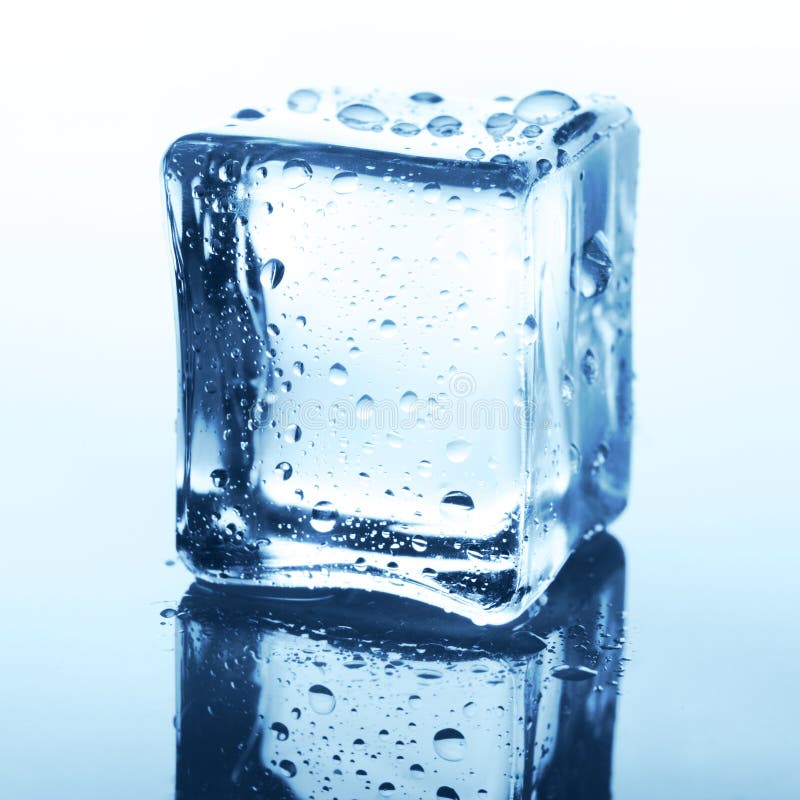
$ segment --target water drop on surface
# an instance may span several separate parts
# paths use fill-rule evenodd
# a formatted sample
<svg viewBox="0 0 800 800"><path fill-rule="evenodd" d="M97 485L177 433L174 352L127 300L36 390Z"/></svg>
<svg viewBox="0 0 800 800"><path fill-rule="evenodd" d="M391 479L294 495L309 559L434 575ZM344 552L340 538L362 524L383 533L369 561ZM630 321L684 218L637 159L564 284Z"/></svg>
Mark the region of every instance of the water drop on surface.
<svg viewBox="0 0 800 800"><path fill-rule="evenodd" d="M397 328L396 324L393 320L387 319L381 323L380 328L380 333L383 338L390 338L394 336L397 332Z"/></svg>
<svg viewBox="0 0 800 800"><path fill-rule="evenodd" d="M407 391L400 397L400 409L405 413L412 413L417 410L418 396L412 391Z"/></svg>
<svg viewBox="0 0 800 800"><path fill-rule="evenodd" d="M323 714L329 714L334 710L336 703L335 698L331 690L324 686L317 684L309 688L309 703L311 707L316 713Z"/></svg>
<svg viewBox="0 0 800 800"><path fill-rule="evenodd" d="M329 378L332 383L337 386L342 386L346 384L348 377L347 369L341 364L337 362L330 367L329 372Z"/></svg>
<svg viewBox="0 0 800 800"><path fill-rule="evenodd" d="M290 778L294 777L297 773L297 768L295 764L290 760L284 759L279 762L279 766L286 776Z"/></svg>
<svg viewBox="0 0 800 800"><path fill-rule="evenodd" d="M370 396L365 394L357 401L356 408L356 412L359 418L363 422L369 421L373 413L375 404L373 398Z"/></svg>
<svg viewBox="0 0 800 800"><path fill-rule="evenodd" d="M412 778L419 780L424 778L425 771L423 767L419 764L414 763L408 768Z"/></svg>
<svg viewBox="0 0 800 800"><path fill-rule="evenodd" d="M535 124L532 124L525 127L521 132L521 136L527 139L534 139L542 134L543 130L540 126Z"/></svg>
<svg viewBox="0 0 800 800"><path fill-rule="evenodd" d="M336 525L338 518L338 512L335 506L330 501L319 501L312 509L310 523L311 527L315 530L322 533L330 532Z"/></svg>
<svg viewBox="0 0 800 800"><path fill-rule="evenodd" d="M280 722L276 722L272 724L270 729L273 731L278 741L284 741L288 739L289 733L287 726Z"/></svg>
<svg viewBox="0 0 800 800"><path fill-rule="evenodd" d="M502 138L506 134L517 124L517 118L513 115L503 112L499 112L491 115L487 120L485 126L487 132L496 139Z"/></svg>
<svg viewBox="0 0 800 800"><path fill-rule="evenodd" d="M428 542L424 537L420 536L414 536L411 541L411 545L413 550L418 553L423 553L427 550L428 546Z"/></svg>
<svg viewBox="0 0 800 800"><path fill-rule="evenodd" d="M427 126L428 131L434 136L441 138L448 138L452 136L460 134L462 125L461 121L454 117L447 115L441 115L431 119Z"/></svg>
<svg viewBox="0 0 800 800"><path fill-rule="evenodd" d="M169 619L173 618L177 615L177 611L172 608L167 608L160 611L160 616L165 619Z"/></svg>
<svg viewBox="0 0 800 800"><path fill-rule="evenodd" d="M390 782L384 782L379 785L378 790L379 794L383 797L388 797L392 795L395 790L395 786Z"/></svg>
<svg viewBox="0 0 800 800"><path fill-rule="evenodd" d="M284 438L286 441L296 443L301 439L302 433L301 427L295 424L290 424L285 430L284 434Z"/></svg>
<svg viewBox="0 0 800 800"><path fill-rule="evenodd" d="M228 481L228 472L224 469L220 468L218 469L214 469L210 474L212 482L215 488L224 488Z"/></svg>
<svg viewBox="0 0 800 800"><path fill-rule="evenodd" d="M420 127L412 123L400 120L392 124L391 131L397 135L407 137L415 136L420 133Z"/></svg>
<svg viewBox="0 0 800 800"><path fill-rule="evenodd" d="M271 258L263 266L260 273L260 281L265 288L275 288L279 285L283 278L285 273L285 265L279 259Z"/></svg>
<svg viewBox="0 0 800 800"><path fill-rule="evenodd" d="M355 172L343 171L336 174L331 181L332 187L337 194L347 194L357 190L359 183L358 177Z"/></svg>
<svg viewBox="0 0 800 800"><path fill-rule="evenodd" d="M597 379L599 372L599 368L596 357L591 349L587 349L581 361L581 372L588 385L592 385Z"/></svg>
<svg viewBox="0 0 800 800"><path fill-rule="evenodd" d="M342 123L353 129L368 131L381 131L388 118L378 109L372 106L360 103L347 105L338 112L337 117Z"/></svg>
<svg viewBox="0 0 800 800"><path fill-rule="evenodd" d="M578 104L572 97L557 91L546 90L533 93L524 98L519 102L514 110L514 114L525 122L542 124L549 122L569 112L578 108Z"/></svg>
<svg viewBox="0 0 800 800"><path fill-rule="evenodd" d="M469 456L472 449L472 444L468 441L460 438L451 441L446 446L447 459L453 463L463 463Z"/></svg>
<svg viewBox="0 0 800 800"><path fill-rule="evenodd" d="M585 666L579 666L575 667L567 665L561 665L552 670L551 675L557 679L574 682L588 680L597 676L597 671Z"/></svg>
<svg viewBox="0 0 800 800"><path fill-rule="evenodd" d="M507 191L498 194L497 205L501 208L508 210L513 209L516 205L516 196L512 193Z"/></svg>
<svg viewBox="0 0 800 800"><path fill-rule="evenodd" d="M440 503L440 508L443 514L452 518L456 518L462 514L474 510L474 503L471 497L463 491L451 491L444 495Z"/></svg>
<svg viewBox="0 0 800 800"><path fill-rule="evenodd" d="M602 294L607 288L613 269L613 263L609 253L609 243L602 230L594 234L583 244L581 256L581 266L579 283L577 287L583 297L590 298Z"/></svg>
<svg viewBox="0 0 800 800"><path fill-rule="evenodd" d="M465 717L470 718L474 717L477 709L475 702L470 701L465 704L462 709Z"/></svg>
<svg viewBox="0 0 800 800"><path fill-rule="evenodd" d="M295 375L299 377L303 375L304 371L304 364L300 361L296 361L293 365L293 371Z"/></svg>
<svg viewBox="0 0 800 800"><path fill-rule="evenodd" d="M436 797L440 800L460 800L459 796L453 788L448 786L441 786L437 791Z"/></svg>
<svg viewBox="0 0 800 800"><path fill-rule="evenodd" d="M475 147L466 150L466 156L469 160L474 161L479 161L485 157L485 153L482 149Z"/></svg>
<svg viewBox="0 0 800 800"><path fill-rule="evenodd" d="M234 114L234 118L238 119L249 120L257 119L265 117L263 113L255 109L251 108L246 108L240 110Z"/></svg>
<svg viewBox="0 0 800 800"><path fill-rule="evenodd" d="M536 167L537 177L541 178L549 174L552 170L552 163L548 159L539 159L536 163Z"/></svg>
<svg viewBox="0 0 800 800"><path fill-rule="evenodd" d="M437 732L434 737L433 741L436 754L447 761L459 761L464 758L466 746L466 741L463 735L458 730L451 728L445 728Z"/></svg>
<svg viewBox="0 0 800 800"><path fill-rule="evenodd" d="M287 101L287 105L290 110L300 113L308 114L316 111L320 101L320 96L316 91L308 89L299 89L291 93Z"/></svg>
<svg viewBox="0 0 800 800"><path fill-rule="evenodd" d="M522 337L524 342L528 344L534 343L538 339L539 331L539 327L537 322L533 315L528 315L523 324L522 329Z"/></svg>
<svg viewBox="0 0 800 800"><path fill-rule="evenodd" d="M422 191L423 199L429 203L434 203L439 200L441 193L441 185L435 182L425 184Z"/></svg>
<svg viewBox="0 0 800 800"><path fill-rule="evenodd" d="M410 96L410 99L415 102L434 104L442 102L443 98L437 94L430 92L418 92Z"/></svg>
<svg viewBox="0 0 800 800"><path fill-rule="evenodd" d="M277 464L275 468L275 473L281 478L285 481L290 479L293 473L293 469L290 463L285 461L282 461Z"/></svg>
<svg viewBox="0 0 800 800"><path fill-rule="evenodd" d="M571 404L574 398L575 388L574 382L572 378L568 373L564 373L561 384L561 392L562 402L567 406Z"/></svg>
<svg viewBox="0 0 800 800"><path fill-rule="evenodd" d="M284 165L282 173L284 182L288 187L293 189L298 188L306 183L313 175L313 171L310 165L304 159L289 159Z"/></svg>
<svg viewBox="0 0 800 800"><path fill-rule="evenodd" d="M432 466L430 461L426 460L423 460L419 462L417 469L421 477L430 477L432 473Z"/></svg>

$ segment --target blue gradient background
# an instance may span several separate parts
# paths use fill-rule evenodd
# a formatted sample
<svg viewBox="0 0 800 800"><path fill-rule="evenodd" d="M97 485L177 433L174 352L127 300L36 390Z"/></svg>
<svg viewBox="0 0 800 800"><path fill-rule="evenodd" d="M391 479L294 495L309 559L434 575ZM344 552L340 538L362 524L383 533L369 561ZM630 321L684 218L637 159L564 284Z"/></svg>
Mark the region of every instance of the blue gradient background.
<svg viewBox="0 0 800 800"><path fill-rule="evenodd" d="M791 149L800 118L795 99L797 11L776 0L761 2L751 12L711 2L568 4L538 10L529 3L477 5L412 2L382 10L351 2L280 7L259 3L28 4L6 11L2 37L2 270L0 336L5 380L0 398L3 562L0 675L0 773L5 798L168 798L174 771L174 652L172 624L160 625L159 610L175 604L190 580L183 568L163 566L173 553L175 365L170 264L158 174L160 155L174 137L244 106L280 100L293 88L322 83L435 90L443 94L523 94L539 88L613 92L634 108L643 133L635 289L636 421L633 486L629 508L613 528L628 556L629 648L615 740L615 796L621 799L798 797L796 681L800 648L796 618L800 517L796 501L798 361L798 162Z"/></svg>

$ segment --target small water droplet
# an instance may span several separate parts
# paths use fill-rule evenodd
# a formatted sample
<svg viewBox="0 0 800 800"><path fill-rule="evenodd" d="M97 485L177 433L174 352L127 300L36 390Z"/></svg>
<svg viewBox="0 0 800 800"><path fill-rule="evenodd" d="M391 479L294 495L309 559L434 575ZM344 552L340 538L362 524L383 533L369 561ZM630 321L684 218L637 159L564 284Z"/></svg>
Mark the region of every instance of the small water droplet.
<svg viewBox="0 0 800 800"><path fill-rule="evenodd" d="M436 733L433 740L435 752L442 758L448 761L459 761L464 758L466 746L466 740L461 732L452 728L445 728Z"/></svg>
<svg viewBox="0 0 800 800"><path fill-rule="evenodd" d="M338 518L338 512L334 504L328 501L321 501L313 506L311 514L310 524L312 528L319 532L324 533L330 532L336 525Z"/></svg>
<svg viewBox="0 0 800 800"><path fill-rule="evenodd" d="M255 109L251 108L245 108L240 110L233 115L235 119L251 120L265 117L263 113Z"/></svg>
<svg viewBox="0 0 800 800"><path fill-rule="evenodd" d="M461 514L474 510L474 502L471 497L467 493L460 491L452 491L445 494L440 503L440 509L444 515L453 518L458 518Z"/></svg>
<svg viewBox="0 0 800 800"><path fill-rule="evenodd" d="M359 180L357 174L353 172L343 171L336 174L332 179L332 187L337 194L347 194L356 190L359 185Z"/></svg>
<svg viewBox="0 0 800 800"><path fill-rule="evenodd" d="M461 463L468 459L472 450L472 445L469 441L459 438L449 442L446 446L447 459L453 463Z"/></svg>
<svg viewBox="0 0 800 800"><path fill-rule="evenodd" d="M420 133L420 127L412 123L400 120L392 124L391 131L397 135L408 137L414 136Z"/></svg>
<svg viewBox="0 0 800 800"><path fill-rule="evenodd" d="M215 488L224 488L228 481L228 474L226 470L221 468L213 470L210 474L212 482Z"/></svg>
<svg viewBox="0 0 800 800"><path fill-rule="evenodd" d="M409 770L411 777L420 780L424 778L425 771L423 767L419 764L415 763L410 766Z"/></svg>
<svg viewBox="0 0 800 800"><path fill-rule="evenodd" d="M580 273L577 283L573 278L573 287L578 289L583 297L590 298L602 294L607 288L614 266L609 253L609 242L602 231L597 231L583 245L581 254Z"/></svg>
<svg viewBox="0 0 800 800"><path fill-rule="evenodd" d="M407 391L400 397L400 409L405 413L412 413L417 410L418 400L418 396L412 391Z"/></svg>
<svg viewBox="0 0 800 800"><path fill-rule="evenodd" d="M385 114L373 106L361 103L357 103L346 106L338 112L337 117L342 123L353 129L368 131L381 131L384 125L388 120Z"/></svg>
<svg viewBox="0 0 800 800"><path fill-rule="evenodd" d="M342 386L346 384L348 377L347 369L341 364L337 362L330 367L329 372L329 378L332 383L337 386Z"/></svg>
<svg viewBox="0 0 800 800"><path fill-rule="evenodd" d="M295 764L291 761L287 759L279 761L279 768L283 771L286 776L290 778L294 777L297 773L297 768Z"/></svg>
<svg viewBox="0 0 800 800"><path fill-rule="evenodd" d="M356 412L359 418L363 422L369 421L373 413L375 404L373 398L370 396L365 394L357 401L356 408Z"/></svg>
<svg viewBox="0 0 800 800"><path fill-rule="evenodd" d="M596 356L591 349L587 349L581 361L581 372L588 385L592 385L598 377L599 371L599 367Z"/></svg>
<svg viewBox="0 0 800 800"><path fill-rule="evenodd" d="M466 150L466 156L469 160L474 161L479 161L485 157L485 153L482 149L475 147Z"/></svg>
<svg viewBox="0 0 800 800"><path fill-rule="evenodd" d="M423 199L429 203L434 203L438 201L441 195L441 185L435 182L425 184L422 191Z"/></svg>
<svg viewBox="0 0 800 800"><path fill-rule="evenodd" d="M288 187L293 189L298 188L306 183L314 175L311 166L304 159L289 159L284 165L282 172L284 182Z"/></svg>
<svg viewBox="0 0 800 800"><path fill-rule="evenodd" d="M514 110L514 114L525 122L543 124L551 121L569 112L578 108L578 103L571 97L558 91L546 90L528 95L519 102Z"/></svg>
<svg viewBox="0 0 800 800"><path fill-rule="evenodd" d="M491 115L487 120L485 126L487 132L496 139L500 139L511 130L517 124L517 119L514 115L503 112L499 112Z"/></svg>
<svg viewBox="0 0 800 800"><path fill-rule="evenodd" d="M428 546L427 540L423 537L417 535L412 538L411 542L412 548L415 552L419 553L423 553L427 550Z"/></svg>
<svg viewBox="0 0 800 800"><path fill-rule="evenodd" d="M527 344L531 344L537 341L539 333L539 327L537 322L533 315L528 315L525 320L522 327L522 339Z"/></svg>
<svg viewBox="0 0 800 800"><path fill-rule="evenodd" d="M277 464L275 468L275 473L281 478L285 481L290 479L293 473L293 469L291 464L286 461L282 461Z"/></svg>
<svg viewBox="0 0 800 800"><path fill-rule="evenodd" d="M396 324L393 320L387 319L381 323L380 328L380 333L383 338L389 338L393 337L397 333L397 328Z"/></svg>
<svg viewBox="0 0 800 800"><path fill-rule="evenodd" d="M432 92L424 92L418 92L410 96L410 99L415 102L434 104L442 102L443 98L439 95Z"/></svg>
<svg viewBox="0 0 800 800"><path fill-rule="evenodd" d="M161 611L160 614L161 617L167 619L173 618L177 615L177 611L172 608L166 608Z"/></svg>
<svg viewBox="0 0 800 800"><path fill-rule="evenodd" d="M543 128L535 124L525 126L521 132L521 136L527 139L534 139L541 135L543 131Z"/></svg>
<svg viewBox="0 0 800 800"><path fill-rule="evenodd" d="M366 571L368 566L365 558L361 557L357 557L354 563L354 569L357 571L362 573Z"/></svg>
<svg viewBox="0 0 800 800"><path fill-rule="evenodd" d="M329 714L334 710L336 703L335 697L332 691L325 686L317 684L309 688L309 704L316 713L323 714Z"/></svg>
<svg viewBox="0 0 800 800"><path fill-rule="evenodd" d="M422 706L422 701L420 696L415 694L410 695L408 700L409 706L412 710L419 710Z"/></svg>
<svg viewBox="0 0 800 800"><path fill-rule="evenodd" d="M282 723L278 722L274 722L270 728L274 733L278 741L284 741L288 739L289 735L289 731L286 725Z"/></svg>
<svg viewBox="0 0 800 800"><path fill-rule="evenodd" d="M561 385L561 395L564 405L569 406L572 402L574 398L575 388L574 382L572 378L568 373L563 373Z"/></svg>
<svg viewBox="0 0 800 800"><path fill-rule="evenodd" d="M287 101L287 105L290 110L300 113L308 114L316 111L320 101L320 96L316 91L309 89L299 89L291 93Z"/></svg>
<svg viewBox="0 0 800 800"><path fill-rule="evenodd" d="M441 138L448 138L460 134L462 125L461 121L456 118L449 115L440 115L430 120L427 126L428 131L434 136Z"/></svg>
<svg viewBox="0 0 800 800"><path fill-rule="evenodd" d="M551 675L556 678L562 680L575 682L588 680L598 675L597 671L588 667L582 666L577 666L561 665L552 670Z"/></svg>
<svg viewBox="0 0 800 800"><path fill-rule="evenodd" d="M300 426L295 424L291 424L285 429L284 434L284 438L287 442L296 443L301 439L302 433Z"/></svg>
<svg viewBox="0 0 800 800"><path fill-rule="evenodd" d="M536 163L536 167L537 177L541 178L549 174L552 170L552 163L548 159L539 159Z"/></svg>

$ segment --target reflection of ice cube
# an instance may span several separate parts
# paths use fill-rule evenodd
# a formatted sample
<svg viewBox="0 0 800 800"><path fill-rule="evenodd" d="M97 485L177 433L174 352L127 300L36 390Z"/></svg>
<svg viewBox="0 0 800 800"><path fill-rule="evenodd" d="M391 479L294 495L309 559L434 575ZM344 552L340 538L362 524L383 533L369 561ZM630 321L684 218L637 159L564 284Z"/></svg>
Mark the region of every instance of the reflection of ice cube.
<svg viewBox="0 0 800 800"><path fill-rule="evenodd" d="M608 797L615 697L620 665L623 564L620 546L608 534L598 534L577 549L532 615L512 625L486 629L413 603L373 593L336 592L324 600L293 592L294 601L267 598L245 590L223 590L196 583L185 597L180 609L177 800L233 800L246 797L295 798L390 796L410 800L426 797L547 797L576 799Z"/></svg>
<svg viewBox="0 0 800 800"><path fill-rule="evenodd" d="M175 141L165 157L165 179L175 248L181 359L182 445L178 491L178 545L186 561L206 578L273 585L374 588L418 598L485 622L507 621L536 598L585 529L620 512L627 492L630 421L630 278L637 132L626 108L604 99L578 103L557 93L544 93L510 108L498 102L476 112L450 103L388 99L382 104L340 103L328 95L262 116L251 109L229 127Z"/></svg>

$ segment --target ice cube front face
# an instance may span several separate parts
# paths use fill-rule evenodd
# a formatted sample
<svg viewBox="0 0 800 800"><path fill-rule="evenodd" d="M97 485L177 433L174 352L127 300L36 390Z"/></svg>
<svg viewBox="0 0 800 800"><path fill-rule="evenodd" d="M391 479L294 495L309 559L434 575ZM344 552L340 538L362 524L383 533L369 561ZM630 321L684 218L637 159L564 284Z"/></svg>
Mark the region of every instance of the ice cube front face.
<svg viewBox="0 0 800 800"><path fill-rule="evenodd" d="M178 139L165 156L164 173L176 260L181 422L178 485L178 549L189 566L205 579L286 586L379 588L432 603L484 623L510 620L538 596L588 527L615 517L626 503L630 437L630 295L637 133L627 108L600 98L581 104L557 92L539 92L516 103L501 99L480 108L451 106L430 93L365 101L296 91L284 110L242 110L228 127Z"/></svg>

